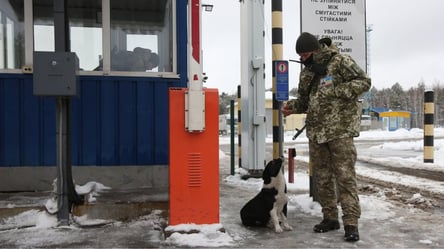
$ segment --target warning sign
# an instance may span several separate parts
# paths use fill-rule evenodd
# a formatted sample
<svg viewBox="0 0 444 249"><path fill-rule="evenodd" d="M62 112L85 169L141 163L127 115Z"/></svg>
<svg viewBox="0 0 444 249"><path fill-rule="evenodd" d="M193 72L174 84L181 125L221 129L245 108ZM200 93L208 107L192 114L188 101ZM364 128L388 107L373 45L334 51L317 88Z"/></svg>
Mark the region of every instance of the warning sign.
<svg viewBox="0 0 444 249"><path fill-rule="evenodd" d="M288 81L289 76L288 71L288 61L275 61L276 82L276 100L279 101L287 101L289 97L289 85Z"/></svg>
<svg viewBox="0 0 444 249"><path fill-rule="evenodd" d="M362 69L366 71L366 30L365 7L365 0L305 0L301 2L301 28L302 32L309 32L319 38L328 37L332 39L338 47L340 52L351 55Z"/></svg>

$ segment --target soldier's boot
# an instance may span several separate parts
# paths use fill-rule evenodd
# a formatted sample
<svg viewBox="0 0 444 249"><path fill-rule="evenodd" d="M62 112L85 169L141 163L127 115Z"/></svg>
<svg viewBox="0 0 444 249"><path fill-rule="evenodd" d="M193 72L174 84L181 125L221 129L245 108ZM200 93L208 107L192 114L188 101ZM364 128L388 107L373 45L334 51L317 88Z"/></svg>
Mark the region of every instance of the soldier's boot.
<svg viewBox="0 0 444 249"><path fill-rule="evenodd" d="M340 227L339 221L338 220L324 219L320 223L314 226L313 230L317 233L322 233L327 232L333 230L338 230Z"/></svg>
<svg viewBox="0 0 444 249"><path fill-rule="evenodd" d="M350 242L355 242L359 240L359 234L358 227L353 225L345 225L344 228L345 231L344 240Z"/></svg>

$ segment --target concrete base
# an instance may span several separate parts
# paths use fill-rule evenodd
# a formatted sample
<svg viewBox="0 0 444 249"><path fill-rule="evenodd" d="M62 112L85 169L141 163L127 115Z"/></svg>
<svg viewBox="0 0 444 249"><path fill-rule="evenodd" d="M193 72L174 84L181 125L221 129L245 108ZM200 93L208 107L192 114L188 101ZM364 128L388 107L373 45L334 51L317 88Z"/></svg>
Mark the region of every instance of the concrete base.
<svg viewBox="0 0 444 249"><path fill-rule="evenodd" d="M96 197L97 201L93 203L86 203L82 205L74 206L72 211L73 215L78 216L88 215L89 219L117 220L122 221L128 221L151 213L155 210L162 210L162 214L166 219L168 216L168 195L167 193L168 189L130 189L126 190L111 190L101 193Z"/></svg>
<svg viewBox="0 0 444 249"><path fill-rule="evenodd" d="M127 222L144 216L155 215L162 216L164 221L168 221L168 188L155 189L149 188L140 188L138 189L128 189L124 190L114 189L101 192L96 197L94 202L73 206L70 218L70 224L74 223L78 226L83 227L96 227L101 226L118 221ZM13 223L7 224L7 217L12 217L24 212L32 210L37 210L42 211L46 210L45 205L46 201L53 198L55 194L48 192L18 192L0 193L0 224L3 230L18 229L35 226L35 224L24 224L18 225ZM160 222L158 225L162 228L163 235L163 229L167 226L166 222ZM83 216L88 217L87 221L78 218Z"/></svg>
<svg viewBox="0 0 444 249"><path fill-rule="evenodd" d="M83 185L91 181L98 182L112 189L158 188L168 188L169 184L169 179L168 166L164 165L158 166L73 166L72 169L74 183L77 185ZM56 167L0 167L0 192L42 191L49 191L53 190L53 181L57 178Z"/></svg>

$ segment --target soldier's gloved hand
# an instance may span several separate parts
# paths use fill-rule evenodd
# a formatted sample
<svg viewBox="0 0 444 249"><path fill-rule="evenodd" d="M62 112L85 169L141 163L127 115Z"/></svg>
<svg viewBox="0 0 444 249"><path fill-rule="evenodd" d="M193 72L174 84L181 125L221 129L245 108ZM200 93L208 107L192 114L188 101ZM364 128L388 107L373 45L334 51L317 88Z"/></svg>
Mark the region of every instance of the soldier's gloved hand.
<svg viewBox="0 0 444 249"><path fill-rule="evenodd" d="M314 64L306 65L309 71L310 71L318 75L325 75L327 71L327 68L324 66L319 64L313 63Z"/></svg>
<svg viewBox="0 0 444 249"><path fill-rule="evenodd" d="M293 112L292 108L287 104L289 103L284 103L281 108L281 111L284 116L285 117L292 114Z"/></svg>

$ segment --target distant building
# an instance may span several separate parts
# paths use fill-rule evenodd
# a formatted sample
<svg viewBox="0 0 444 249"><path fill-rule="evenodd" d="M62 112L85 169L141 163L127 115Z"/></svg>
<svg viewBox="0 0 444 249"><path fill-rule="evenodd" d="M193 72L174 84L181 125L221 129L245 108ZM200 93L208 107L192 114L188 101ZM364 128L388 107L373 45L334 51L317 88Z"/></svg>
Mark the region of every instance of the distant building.
<svg viewBox="0 0 444 249"><path fill-rule="evenodd" d="M360 119L361 123L360 121L361 131L363 131L370 130L371 129L372 119L370 115L361 115L361 121Z"/></svg>
<svg viewBox="0 0 444 249"><path fill-rule="evenodd" d="M407 111L390 111L386 112L383 112L379 113L379 121L381 129L385 130L394 131L401 128L408 129L412 128L411 127L411 113Z"/></svg>
<svg viewBox="0 0 444 249"><path fill-rule="evenodd" d="M411 112L407 111L393 111L389 109L385 108L372 108L370 113L372 118L372 129L379 129L391 131L394 131L401 128L406 129L411 129Z"/></svg>

